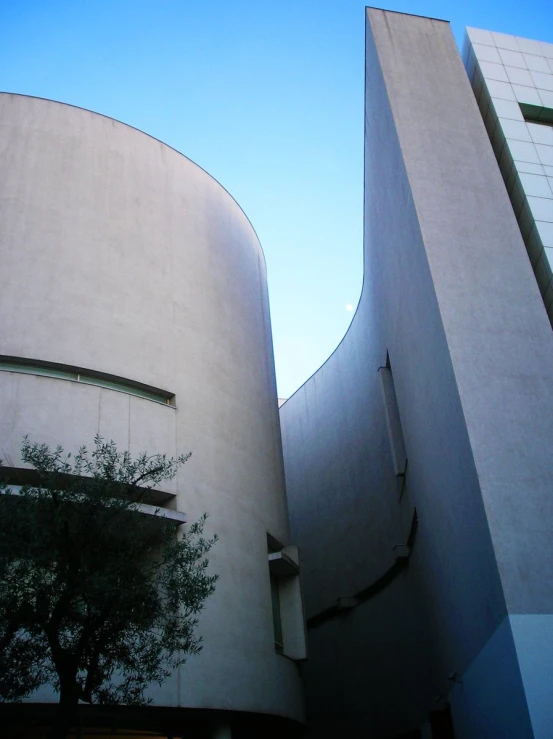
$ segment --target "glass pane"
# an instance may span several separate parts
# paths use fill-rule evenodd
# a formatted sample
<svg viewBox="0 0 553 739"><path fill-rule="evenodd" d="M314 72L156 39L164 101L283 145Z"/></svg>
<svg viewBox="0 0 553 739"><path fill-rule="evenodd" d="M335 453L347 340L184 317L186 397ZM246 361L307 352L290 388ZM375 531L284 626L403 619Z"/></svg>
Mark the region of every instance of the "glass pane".
<svg viewBox="0 0 553 739"><path fill-rule="evenodd" d="M20 364L13 362L4 362L0 361L0 371L14 372L41 376L72 381L78 381L84 384L87 384L130 394L152 401L164 404L171 405L168 395L161 394L132 386L122 382L96 377L92 377L85 374L78 374L76 370L74 371L59 370L54 368L37 364Z"/></svg>

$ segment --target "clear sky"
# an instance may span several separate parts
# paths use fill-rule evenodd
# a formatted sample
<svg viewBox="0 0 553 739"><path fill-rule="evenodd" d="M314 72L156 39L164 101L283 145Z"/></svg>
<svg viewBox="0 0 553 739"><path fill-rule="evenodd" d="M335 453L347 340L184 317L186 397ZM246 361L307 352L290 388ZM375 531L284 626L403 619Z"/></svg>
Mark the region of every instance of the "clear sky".
<svg viewBox="0 0 553 739"><path fill-rule="evenodd" d="M155 136L193 159L223 184L243 207L259 235L267 261L279 396L288 397L323 363L345 333L360 293L362 272L364 3L358 0L79 0L0 0L0 89L59 100L109 115ZM467 25L553 42L553 0L415 0L399 2L388 1L384 8L448 19L459 45Z"/></svg>

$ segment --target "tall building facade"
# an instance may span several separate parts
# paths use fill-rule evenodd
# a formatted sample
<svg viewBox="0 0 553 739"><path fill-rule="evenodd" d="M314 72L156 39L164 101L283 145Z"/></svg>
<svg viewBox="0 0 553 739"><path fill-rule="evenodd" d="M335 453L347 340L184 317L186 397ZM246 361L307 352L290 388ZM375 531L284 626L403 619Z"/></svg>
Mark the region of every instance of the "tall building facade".
<svg viewBox="0 0 553 739"><path fill-rule="evenodd" d="M280 408L292 537L301 548L310 659L304 668L310 737L365 736L374 738L545 739L553 734L553 584L549 572L553 559L553 336L551 331L553 194L553 45L470 29L465 51L466 71L447 22L369 8L366 12L365 221L363 290L357 311L345 337L323 367Z"/></svg>
<svg viewBox="0 0 553 739"><path fill-rule="evenodd" d="M553 52L551 44L478 29L468 28L464 53L467 72L508 191L550 320L553 321L553 291L552 276L553 254Z"/></svg>
<svg viewBox="0 0 553 739"><path fill-rule="evenodd" d="M135 456L141 452L175 455L192 451L192 458L153 500L182 525L209 513L209 532L220 538L210 557L211 571L220 574L215 594L207 600L198 628L204 640L203 652L149 693L153 706L139 711L82 707L80 720L82 737L95 726L150 730L157 736L241 737L296 735L303 722L302 691L297 661L306 657L296 551L291 545L285 494L264 257L255 232L239 206L213 178L178 152L133 128L92 112L42 99L2 93L0 103L0 257L3 278L0 293L0 451L8 481L18 482L21 473L20 448L23 437L71 452L100 434ZM46 688L31 696L22 707L0 706L0 726L46 726L55 694ZM275 647L274 599L279 595L279 644Z"/></svg>
<svg viewBox="0 0 553 739"><path fill-rule="evenodd" d="M369 8L366 15L366 79L364 288L348 334L322 368L281 407L283 470L264 259L253 227L227 192L201 169L162 143L116 121L70 106L24 96L0 95L0 253L4 280L0 296L0 453L14 481L20 476L19 447L23 436L71 451L99 433L132 452L194 453L191 461L153 501L183 526L208 511L210 528L221 537L210 563L221 579L199 622L205 649L151 694L152 706L140 711L81 708L82 736L102 727L153 731L153 736L238 739L300 735L304 721L300 663L307 694L309 737L366 736L375 739L549 739L553 722L553 585L551 580L553 503L553 338L550 322L553 311L553 45L469 28L462 63L447 22ZM12 723L38 739L56 695L44 688L20 707L0 706L0 725ZM300 545L309 652L306 660L297 550Z"/></svg>

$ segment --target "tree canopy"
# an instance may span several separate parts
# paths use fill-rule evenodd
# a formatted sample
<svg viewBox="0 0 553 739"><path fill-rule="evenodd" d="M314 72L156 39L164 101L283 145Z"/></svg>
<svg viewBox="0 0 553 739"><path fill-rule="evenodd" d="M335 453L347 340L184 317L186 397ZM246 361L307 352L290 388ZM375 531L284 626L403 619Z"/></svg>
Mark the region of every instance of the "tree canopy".
<svg viewBox="0 0 553 739"><path fill-rule="evenodd" d="M149 489L173 477L190 456L141 455L134 460L128 452L119 452L115 444L97 437L91 453L83 446L75 456L24 439L21 459L35 470L32 485L0 485L0 700L17 701L47 682L59 693L58 715L49 737L65 737L79 701L128 705L146 703L145 690L151 682L162 683L175 668L201 649L201 636L196 635L198 615L215 586L217 575L209 574L207 555L216 540L203 537L205 515L185 532L175 533L175 522L167 519L159 509L145 513L144 504Z"/></svg>

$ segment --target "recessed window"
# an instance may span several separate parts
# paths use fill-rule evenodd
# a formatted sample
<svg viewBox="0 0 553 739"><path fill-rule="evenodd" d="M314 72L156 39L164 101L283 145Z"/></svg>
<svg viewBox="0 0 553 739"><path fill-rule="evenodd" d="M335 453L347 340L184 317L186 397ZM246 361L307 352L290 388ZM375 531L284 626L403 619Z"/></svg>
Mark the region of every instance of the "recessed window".
<svg viewBox="0 0 553 739"><path fill-rule="evenodd" d="M301 587L299 577L299 562L297 546L284 546L268 533L267 542L274 643L275 650L279 653L294 660L301 660L306 658L306 642Z"/></svg>
<svg viewBox="0 0 553 739"><path fill-rule="evenodd" d="M269 557L270 583L272 607L273 626L275 649L282 654L283 650L283 645L282 624L280 600L279 587L279 583L277 575L271 571L271 555L277 553L282 549L282 545L268 533L267 538L267 545Z"/></svg>
<svg viewBox="0 0 553 739"><path fill-rule="evenodd" d="M278 578L274 575L270 574L270 579L272 607L275 649L282 654L283 651L283 643L282 624Z"/></svg>
<svg viewBox="0 0 553 739"><path fill-rule="evenodd" d="M105 373L49 362L45 362L23 358L0 356L0 371L11 372L41 376L96 386L137 396L148 400L166 405L174 405L175 398L174 393Z"/></svg>
<svg viewBox="0 0 553 739"><path fill-rule="evenodd" d="M520 108L525 120L530 123L534 123L552 126L553 124L553 109L551 108L523 103L519 103Z"/></svg>
<svg viewBox="0 0 553 739"><path fill-rule="evenodd" d="M406 452L402 427L394 382L389 356L387 353L386 365L379 368L380 379L388 432L394 467L395 474L399 477L405 475L407 462Z"/></svg>

